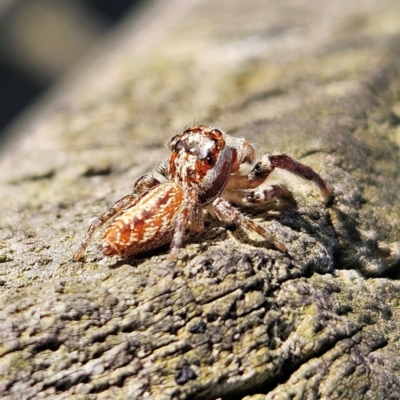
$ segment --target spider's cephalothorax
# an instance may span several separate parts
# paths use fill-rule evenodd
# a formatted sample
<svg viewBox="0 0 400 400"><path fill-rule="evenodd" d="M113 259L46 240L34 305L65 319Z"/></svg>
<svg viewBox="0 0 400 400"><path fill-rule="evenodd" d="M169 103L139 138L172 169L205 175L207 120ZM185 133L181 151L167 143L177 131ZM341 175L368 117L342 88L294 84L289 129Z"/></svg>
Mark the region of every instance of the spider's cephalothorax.
<svg viewBox="0 0 400 400"><path fill-rule="evenodd" d="M237 171L242 163L247 162L252 162L254 159L254 148L244 139L240 139L228 137L219 130L215 128L204 125L200 125L195 127L186 129L182 134L174 136L169 142L168 146L171 151L171 156L168 165L167 177L171 180L185 188L194 188L198 194L199 200L202 206L209 204L224 190L230 174Z"/></svg>
<svg viewBox="0 0 400 400"><path fill-rule="evenodd" d="M186 227L197 232L203 228L203 208L222 221L232 222L256 232L265 238L274 247L281 251L286 251L285 246L277 241L259 224L245 216L231 204L254 206L267 202L276 197L290 193L283 185L277 185L265 188L260 186L275 168L285 169L304 179L312 181L317 184L326 200L330 200L332 195L322 178L309 167L293 159L285 154L265 155L256 163L248 174L240 174L239 167L244 163L254 162L255 154L253 146L244 139L232 137L213 127L202 125L186 129L183 133L173 137L168 144L171 154L169 159L159 165L158 171L168 180L163 183L151 176L145 175L135 183L133 193L117 201L112 207L93 222L74 257L77 261L82 259L85 249L96 230L109 220L113 221L103 235L102 250L104 255L129 256L153 249L170 242L169 262L174 262L178 251L182 244Z"/></svg>

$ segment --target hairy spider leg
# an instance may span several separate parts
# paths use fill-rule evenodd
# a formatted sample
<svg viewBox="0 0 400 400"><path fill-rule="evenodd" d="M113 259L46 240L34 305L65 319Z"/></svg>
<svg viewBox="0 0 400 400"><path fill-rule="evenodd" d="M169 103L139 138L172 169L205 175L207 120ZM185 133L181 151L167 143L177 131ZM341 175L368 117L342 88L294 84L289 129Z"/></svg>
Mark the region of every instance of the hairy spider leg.
<svg viewBox="0 0 400 400"><path fill-rule="evenodd" d="M234 174L230 175L226 186L221 195L224 199L237 204L248 206L263 204L275 198L284 198L295 206L296 202L290 190L283 185L273 185L267 188L263 188L259 190L252 190L257 188L264 183L271 171L262 169L256 164L250 172L249 174L245 175Z"/></svg>
<svg viewBox="0 0 400 400"><path fill-rule="evenodd" d="M172 266L175 264L178 252L182 245L185 231L190 221L191 224L191 229L198 232L203 226L203 222L201 209L198 196L195 189L185 189L185 200L182 209L181 209L177 220L173 237L170 247L170 251L168 255L168 265Z"/></svg>
<svg viewBox="0 0 400 400"><path fill-rule="evenodd" d="M160 184L162 183L151 175L147 174L145 174L136 181L133 187L133 191L132 194L134 195L138 195L143 193Z"/></svg>
<svg viewBox="0 0 400 400"><path fill-rule="evenodd" d="M303 179L314 182L319 188L327 203L333 200L333 194L327 187L323 179L311 168L295 160L286 154L267 155L262 156L262 160L255 164L251 172L249 173L248 178L250 181L255 180L261 180L265 181L270 174L276 168L286 170L294 174Z"/></svg>
<svg viewBox="0 0 400 400"><path fill-rule="evenodd" d="M263 237L277 249L282 252L286 252L286 247L282 244L274 239L264 228L252 220L247 218L239 211L235 208L231 206L227 200L221 198L217 198L213 201L212 206L213 210L218 218L223 221L236 224L244 227L249 230L257 233Z"/></svg>
<svg viewBox="0 0 400 400"><path fill-rule="evenodd" d="M160 184L160 182L155 178L149 175L144 175L137 180L134 185L132 194L127 195L117 201L105 212L98 217L90 226L78 249L74 255L72 260L79 261L83 258L83 254L95 232L111 219L117 217L129 208L133 207L137 202L139 195Z"/></svg>
<svg viewBox="0 0 400 400"><path fill-rule="evenodd" d="M137 201L137 196L133 194L129 194L120 199L116 202L105 212L98 217L90 226L85 236L76 252L73 257L74 261L79 261L83 259L83 254L87 247L92 237L97 230L112 218L116 217L121 214L127 209L135 205Z"/></svg>

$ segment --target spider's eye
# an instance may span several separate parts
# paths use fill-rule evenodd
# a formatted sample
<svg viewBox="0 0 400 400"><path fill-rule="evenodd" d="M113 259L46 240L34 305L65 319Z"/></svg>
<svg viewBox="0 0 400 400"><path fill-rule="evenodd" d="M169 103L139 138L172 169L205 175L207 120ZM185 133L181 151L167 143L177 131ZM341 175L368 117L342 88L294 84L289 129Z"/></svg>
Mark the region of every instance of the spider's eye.
<svg viewBox="0 0 400 400"><path fill-rule="evenodd" d="M171 151L179 151L184 147L184 143L180 140L177 140L172 143L171 144L171 148L170 146Z"/></svg>
<svg viewBox="0 0 400 400"><path fill-rule="evenodd" d="M179 135L175 135L177 136L172 137L169 141L167 145L170 150L170 151L179 150L181 147L183 145L180 145L180 147L178 147L181 142L181 140L179 140Z"/></svg>
<svg viewBox="0 0 400 400"><path fill-rule="evenodd" d="M209 154L208 154L205 159L206 161L209 165L213 165L214 164L214 160L212 156Z"/></svg>

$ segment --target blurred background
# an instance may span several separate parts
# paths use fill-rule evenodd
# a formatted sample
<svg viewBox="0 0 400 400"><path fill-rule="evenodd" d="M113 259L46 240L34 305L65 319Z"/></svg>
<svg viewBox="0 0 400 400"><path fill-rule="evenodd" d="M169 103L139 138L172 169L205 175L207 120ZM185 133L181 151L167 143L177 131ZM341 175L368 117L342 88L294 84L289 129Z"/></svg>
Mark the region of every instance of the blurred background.
<svg viewBox="0 0 400 400"><path fill-rule="evenodd" d="M0 0L0 143L4 136L7 126L32 102L45 91L70 68L109 30L115 27L127 13L132 12L142 0Z"/></svg>

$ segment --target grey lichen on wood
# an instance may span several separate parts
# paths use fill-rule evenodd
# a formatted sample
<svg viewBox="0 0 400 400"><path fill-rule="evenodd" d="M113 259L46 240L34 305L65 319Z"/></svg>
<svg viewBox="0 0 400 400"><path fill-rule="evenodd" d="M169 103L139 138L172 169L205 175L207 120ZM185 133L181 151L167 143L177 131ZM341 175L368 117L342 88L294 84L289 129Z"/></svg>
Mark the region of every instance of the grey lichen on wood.
<svg viewBox="0 0 400 400"><path fill-rule="evenodd" d="M167 6L157 2L143 13L132 29L128 23L19 127L1 162L0 200L0 282L0 392L3 399L40 398L75 399L304 399L396 399L400 398L399 322L400 208L398 200L400 127L400 10L396 1L313 3L249 1L191 2L176 0ZM166 266L167 247L137 258L122 260L102 257L97 250L98 236L88 250L87 263L72 263L72 255L90 222L115 200L129 192L134 181L168 155L165 142L195 118L196 122L209 122L258 144L257 152L284 151L311 166L324 177L337 196L333 205L326 208L316 188L286 174L274 174L270 182L284 182L292 191L299 206L276 213L252 215L289 247L286 255L270 249L260 237L207 220L203 233L189 236L179 254L179 274L174 277Z"/></svg>

